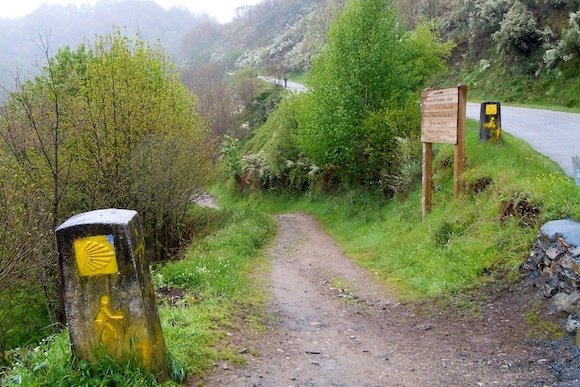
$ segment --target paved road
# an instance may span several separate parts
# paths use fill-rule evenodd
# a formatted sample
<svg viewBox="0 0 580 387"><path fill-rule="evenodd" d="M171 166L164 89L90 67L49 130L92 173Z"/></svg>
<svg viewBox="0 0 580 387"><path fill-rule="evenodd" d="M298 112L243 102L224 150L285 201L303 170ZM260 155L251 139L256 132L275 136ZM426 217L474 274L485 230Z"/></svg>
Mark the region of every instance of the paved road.
<svg viewBox="0 0 580 387"><path fill-rule="evenodd" d="M286 89L292 90L296 92L303 92L307 90L306 86L303 85L295 82L289 81L287 81ZM259 76L260 79L270 82L274 84L283 84L283 80L279 80L271 77Z"/></svg>
<svg viewBox="0 0 580 387"><path fill-rule="evenodd" d="M501 106L502 129L511 134L526 141L536 150L558 163L567 174L574 177L574 173L571 158L576 155L580 156L580 114L553 111L547 110L505 106ZM476 103L467 103L467 117L479 120L480 104Z"/></svg>

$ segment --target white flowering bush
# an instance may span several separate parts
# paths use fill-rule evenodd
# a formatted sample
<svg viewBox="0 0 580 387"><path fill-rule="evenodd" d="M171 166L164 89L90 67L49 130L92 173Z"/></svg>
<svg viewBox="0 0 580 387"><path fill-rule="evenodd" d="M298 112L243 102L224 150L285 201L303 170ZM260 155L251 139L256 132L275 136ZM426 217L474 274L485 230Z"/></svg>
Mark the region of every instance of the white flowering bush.
<svg viewBox="0 0 580 387"><path fill-rule="evenodd" d="M547 68L552 69L556 67L560 63L572 62L580 58L580 11L569 14L569 20L567 28L563 29L561 39L545 51L543 57L543 61Z"/></svg>
<svg viewBox="0 0 580 387"><path fill-rule="evenodd" d="M521 1L515 1L503 20L500 29L492 35L497 48L500 54L508 56L512 54L520 54L526 56L530 54L535 50L539 48L546 33L539 28L538 24L533 15Z"/></svg>

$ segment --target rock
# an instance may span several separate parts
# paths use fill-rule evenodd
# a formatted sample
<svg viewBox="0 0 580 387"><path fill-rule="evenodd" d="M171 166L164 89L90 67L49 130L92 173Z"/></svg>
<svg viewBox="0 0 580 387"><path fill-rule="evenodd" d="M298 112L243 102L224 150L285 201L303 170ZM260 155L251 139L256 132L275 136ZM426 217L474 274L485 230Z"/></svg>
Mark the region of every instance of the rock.
<svg viewBox="0 0 580 387"><path fill-rule="evenodd" d="M551 281L554 276L544 271L538 276L538 277L535 282L535 285L540 288L541 288L547 283Z"/></svg>
<svg viewBox="0 0 580 387"><path fill-rule="evenodd" d="M564 269L574 270L574 269L577 265L577 264L573 258L568 255L566 255L559 261L559 265Z"/></svg>
<svg viewBox="0 0 580 387"><path fill-rule="evenodd" d="M542 261L542 265L545 267L549 267L552 261L548 255L544 255L544 257Z"/></svg>
<svg viewBox="0 0 580 387"><path fill-rule="evenodd" d="M580 299L580 291L575 291L570 294L563 293L559 293L553 296L548 310L551 314L564 312L571 313L575 311L577 307L578 303Z"/></svg>
<svg viewBox="0 0 580 387"><path fill-rule="evenodd" d="M556 240L556 234L561 235L568 245L572 246L580 246L580 223L574 221L569 219L563 220L549 221L540 228L541 233L545 235L552 240Z"/></svg>
<svg viewBox="0 0 580 387"><path fill-rule="evenodd" d="M552 279L548 281L542 286L542 290L545 297L548 298L552 297L558 293L558 284L559 282L557 278L552 278Z"/></svg>
<svg viewBox="0 0 580 387"><path fill-rule="evenodd" d="M537 269L537 265L533 263L529 258L520 268L520 272L523 273L527 273L535 271Z"/></svg>
<svg viewBox="0 0 580 387"><path fill-rule="evenodd" d="M534 244L534 247L539 251L544 252L549 248L551 243L550 238L546 236L547 235L541 233L540 235Z"/></svg>
<svg viewBox="0 0 580 387"><path fill-rule="evenodd" d="M565 328L568 333L573 333L577 331L580 326L580 321L577 314L573 313L568 316L568 317Z"/></svg>
<svg viewBox="0 0 580 387"><path fill-rule="evenodd" d="M545 258L544 256L544 263L548 262L550 262L545 259L547 258L550 260L554 260L560 255L563 253L561 250L553 246L552 246L545 252L546 256Z"/></svg>
<svg viewBox="0 0 580 387"><path fill-rule="evenodd" d="M580 263L576 260L574 260L573 269L575 273L575 274L580 275Z"/></svg>
<svg viewBox="0 0 580 387"><path fill-rule="evenodd" d="M558 263L559 262L553 261L550 266L550 268L553 272L558 273L562 271L562 266Z"/></svg>

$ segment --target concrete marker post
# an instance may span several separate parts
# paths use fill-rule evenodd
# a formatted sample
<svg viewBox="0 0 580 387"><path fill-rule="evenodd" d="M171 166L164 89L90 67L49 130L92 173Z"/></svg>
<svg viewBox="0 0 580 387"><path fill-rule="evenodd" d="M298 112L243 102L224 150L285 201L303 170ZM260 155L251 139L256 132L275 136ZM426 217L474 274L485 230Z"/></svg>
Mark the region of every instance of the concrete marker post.
<svg viewBox="0 0 580 387"><path fill-rule="evenodd" d="M168 372L168 358L162 331L148 263L146 262L142 226L137 212L119 209L105 209L74 215L55 230L60 258L61 284L64 294L65 310L74 356L94 363L103 351L119 361L135 359L142 368L155 374L160 381L166 379Z"/></svg>

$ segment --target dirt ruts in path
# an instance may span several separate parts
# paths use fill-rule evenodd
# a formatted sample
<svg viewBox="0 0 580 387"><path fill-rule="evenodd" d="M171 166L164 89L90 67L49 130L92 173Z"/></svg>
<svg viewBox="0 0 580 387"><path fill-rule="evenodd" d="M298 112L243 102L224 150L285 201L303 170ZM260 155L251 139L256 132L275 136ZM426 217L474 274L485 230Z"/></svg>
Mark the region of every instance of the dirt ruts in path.
<svg viewBox="0 0 580 387"><path fill-rule="evenodd" d="M550 361L532 347L523 343L512 315L496 321L496 315L484 313L479 319L468 322L438 317L431 309L423 315L414 308L403 305L367 271L362 269L345 257L335 243L310 216L303 214L278 215L279 232L275 243L268 252L272 265L269 287L271 294L270 308L276 320L272 330L245 343L252 350L247 353L247 365L221 367L203 383L210 386L489 386L536 386L551 385L555 382L546 364Z"/></svg>

